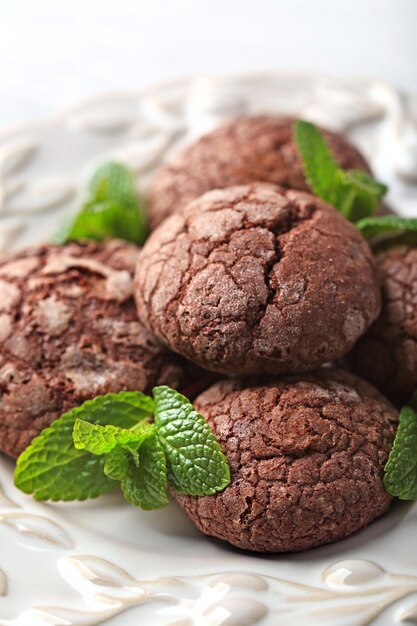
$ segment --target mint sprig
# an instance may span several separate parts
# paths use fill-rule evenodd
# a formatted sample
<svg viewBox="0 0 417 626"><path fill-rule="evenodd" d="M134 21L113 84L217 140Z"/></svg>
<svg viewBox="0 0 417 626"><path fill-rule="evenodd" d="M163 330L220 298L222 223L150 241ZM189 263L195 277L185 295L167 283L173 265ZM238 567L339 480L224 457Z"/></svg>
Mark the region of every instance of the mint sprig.
<svg viewBox="0 0 417 626"><path fill-rule="evenodd" d="M37 500L81 500L98 496L112 490L118 480L127 501L146 510L160 508L168 503L167 490L168 483L176 490L193 495L210 495L225 488L230 482L230 472L227 460L204 418L197 412L187 398L168 387L155 387L152 398L139 392L124 392L97 397L63 415L37 437L18 459L14 477L16 486L26 493L32 493ZM155 423L150 421L154 413Z"/></svg>
<svg viewBox="0 0 417 626"><path fill-rule="evenodd" d="M85 420L95 425L110 425L128 429L143 421L153 410L153 401L142 393L122 392L97 397L64 414L49 427L44 430L19 457L14 474L15 483L23 492L34 495L35 499L57 501L82 500L96 497L113 489L115 484L104 474L104 457L96 456L83 449L76 449L73 442L73 429L77 418Z"/></svg>
<svg viewBox="0 0 417 626"><path fill-rule="evenodd" d="M100 241L112 238L119 238L138 244L143 244L146 239L147 231L145 213L137 195L134 177L130 170L121 164L111 162L102 166L94 175L89 184L88 197L78 213L68 219L55 235L54 242L60 244L76 239L92 239Z"/></svg>
<svg viewBox="0 0 417 626"><path fill-rule="evenodd" d="M294 138L303 163L306 180L314 193L337 209L348 219L353 222L372 215L378 207L387 190L386 186L375 180L365 172L357 170L346 171L339 167L324 137L313 123L302 120L298 120L294 125Z"/></svg>
<svg viewBox="0 0 417 626"><path fill-rule="evenodd" d="M408 406L406 406L401 410L399 418L399 425L391 452L387 463L385 467L384 484L387 491L392 495L404 500L417 500L417 392L414 392L413 396Z"/></svg>
<svg viewBox="0 0 417 626"><path fill-rule="evenodd" d="M356 225L366 239L373 239L379 237L390 236L396 236L408 234L413 234L417 237L417 218L405 218L393 215L386 215L388 216L372 217L365 218L358 221Z"/></svg>

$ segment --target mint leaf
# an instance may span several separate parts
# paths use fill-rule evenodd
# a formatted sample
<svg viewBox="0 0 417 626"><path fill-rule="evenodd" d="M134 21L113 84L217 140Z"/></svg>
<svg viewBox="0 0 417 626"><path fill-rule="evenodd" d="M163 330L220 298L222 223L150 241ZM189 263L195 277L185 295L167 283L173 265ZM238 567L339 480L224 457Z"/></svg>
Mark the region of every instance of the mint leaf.
<svg viewBox="0 0 417 626"><path fill-rule="evenodd" d="M294 125L294 137L303 163L303 167L306 179L313 192L322 199L331 204L348 219L353 222L371 215L375 212L387 190L386 186L375 180L365 172L357 170L345 171L338 166L329 148L325 139L315 125L299 119Z"/></svg>
<svg viewBox="0 0 417 626"><path fill-rule="evenodd" d="M128 470L126 476L121 482L121 486L125 499L132 504L140 507L145 510L149 510L162 508L168 504L167 489L167 468L164 450L155 433L152 433L141 445L139 454L140 461L138 466L131 457L128 462Z"/></svg>
<svg viewBox="0 0 417 626"><path fill-rule="evenodd" d="M124 205L135 204L137 200L135 180L131 171L123 165L114 162L110 162L100 167L93 176L89 185L89 190L93 198L98 202L111 201Z"/></svg>
<svg viewBox="0 0 417 626"><path fill-rule="evenodd" d="M296 143L303 162L305 176L308 183L314 193L326 201L335 206L338 200L338 194L340 187L340 170L323 136L319 131L314 124L299 119L294 126L294 134Z"/></svg>
<svg viewBox="0 0 417 626"><path fill-rule="evenodd" d="M110 425L103 426L91 424L84 420L76 419L73 430L73 439L75 448L79 450L86 450L94 454L99 455L108 453L119 443L125 440L124 434L130 431Z"/></svg>
<svg viewBox="0 0 417 626"><path fill-rule="evenodd" d="M117 444L106 457L104 465L104 471L105 475L114 480L121 481L126 477L129 471L131 453L125 448ZM137 467L139 464L139 456L138 454L136 461Z"/></svg>
<svg viewBox="0 0 417 626"><path fill-rule="evenodd" d="M73 443L73 428L77 418L96 424L106 425L110 424L124 428L130 428L150 415L153 410L153 400L139 392L122 392L97 397L66 413L44 430L19 457L14 474L15 485L25 493L33 494L36 500L82 500L96 497L113 489L114 483L104 473L105 458L93 455L85 450L77 450Z"/></svg>
<svg viewBox="0 0 417 626"><path fill-rule="evenodd" d="M367 216L371 216L378 208L384 195L387 191L387 187L375 180L365 172L357 170L352 170L343 172L342 179L342 189L340 193L339 208L343 215L353 222L363 219Z"/></svg>
<svg viewBox="0 0 417 626"><path fill-rule="evenodd" d="M399 425L391 452L385 468L384 484L386 489L391 495L396 496L403 500L417 500L417 415L415 399L410 403L415 406L406 406L401 410L399 420Z"/></svg>
<svg viewBox="0 0 417 626"><path fill-rule="evenodd" d="M398 235L410 233L417 233L417 218L407 218L391 215L365 218L358 221L356 225L366 239L370 239L386 235Z"/></svg>
<svg viewBox="0 0 417 626"><path fill-rule="evenodd" d="M155 404L155 424L157 434L167 457L169 465L169 483L179 492L186 493L192 495L210 495L225 488L230 482L230 471L227 460L204 418L195 410L189 400L176 391L165 386L154 387L153 393Z"/></svg>
<svg viewBox="0 0 417 626"><path fill-rule="evenodd" d="M117 445L136 452L140 445L154 430L154 426L146 422L137 424L133 429L126 429L111 425L105 425L105 426L93 424L81 419L77 419L74 424L73 437L75 448L87 451L97 455L110 453Z"/></svg>
<svg viewBox="0 0 417 626"><path fill-rule="evenodd" d="M345 182L353 186L353 188L357 191L358 195L363 194L367 196L366 200L374 203L374 209L378 208L381 201L384 196L388 191L388 187L384 184L376 180L364 171L358 170L350 170L344 172Z"/></svg>
<svg viewBox="0 0 417 626"><path fill-rule="evenodd" d="M89 186L90 196L77 214L66 221L53 238L55 243L62 244L73 239L93 239L99 241L111 238L121 238L141 245L146 239L147 232L145 214L137 196L133 174L125 167L116 163L108 163L100 168L93 177Z"/></svg>
<svg viewBox="0 0 417 626"><path fill-rule="evenodd" d="M115 237L136 243L140 243L137 238L138 226L138 220L136 212L130 211L127 212L123 206L109 202L103 202L97 203L93 202L84 206L82 211L64 223L54 237L54 243L61 244L65 243L70 240L79 239L91 239L97 241L101 241Z"/></svg>

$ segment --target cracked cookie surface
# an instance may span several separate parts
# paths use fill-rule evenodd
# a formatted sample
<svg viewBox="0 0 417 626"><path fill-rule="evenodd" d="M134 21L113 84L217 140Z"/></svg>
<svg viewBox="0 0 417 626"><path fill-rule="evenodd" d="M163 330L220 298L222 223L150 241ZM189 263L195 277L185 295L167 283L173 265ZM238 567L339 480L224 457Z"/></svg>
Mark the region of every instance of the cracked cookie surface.
<svg viewBox="0 0 417 626"><path fill-rule="evenodd" d="M18 456L36 435L64 412L97 395L124 390L148 391L157 384L179 385L184 368L179 358L167 352L138 320L132 295L133 273L139 250L126 242L114 241L101 244L91 242L71 243L64 246L44 245L5 255L0 258L0 451L14 457Z"/></svg>
<svg viewBox="0 0 417 626"><path fill-rule="evenodd" d="M293 136L292 127L295 119L272 116L242 116L225 123L218 128L202 137L163 166L153 182L149 199L149 212L152 229L168 216L208 190L261 181L278 184L287 188L309 191L303 172L301 162ZM322 130L339 165L345 169L357 169L369 171L369 166L362 155L343 135Z"/></svg>
<svg viewBox="0 0 417 626"><path fill-rule="evenodd" d="M384 490L382 472L392 445L398 415L393 406L366 382L341 370L324 368L313 373L276 379L265 382L230 380L218 382L198 397L194 404L210 425L229 461L233 482L222 492L212 496L197 497L174 493L175 499L203 533L225 540L238 547L261 552L299 551L339 540L359 530L388 510L391 498Z"/></svg>
<svg viewBox="0 0 417 626"><path fill-rule="evenodd" d="M166 345L202 367L213 371L236 374L287 373L311 370L346 353L377 316L380 306L380 291L370 250L358 231L330 206L306 193L279 188L273 185L260 183L208 192L192 202L181 212L172 216L151 235L140 254L135 277L135 295L139 315L143 322Z"/></svg>
<svg viewBox="0 0 417 626"><path fill-rule="evenodd" d="M355 346L347 358L347 363L351 369L374 384L386 395L399 404L407 402L417 384L417 247L407 245L397 245L376 253L376 263L381 277L382 289L382 310L377 320Z"/></svg>

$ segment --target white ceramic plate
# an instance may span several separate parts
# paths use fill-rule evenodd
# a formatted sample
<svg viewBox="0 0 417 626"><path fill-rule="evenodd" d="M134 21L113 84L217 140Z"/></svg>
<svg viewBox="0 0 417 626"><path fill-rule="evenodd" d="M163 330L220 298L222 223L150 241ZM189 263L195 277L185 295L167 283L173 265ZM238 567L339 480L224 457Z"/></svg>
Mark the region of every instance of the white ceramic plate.
<svg viewBox="0 0 417 626"><path fill-rule="evenodd" d="M344 541L296 555L258 556L238 551L221 542L202 537L175 506L148 514L126 504L116 495L90 502L61 505L39 504L15 490L12 483L13 463L0 455L0 626L91 626L95 624L162 626L270 626L287 625L355 626L417 623L417 506L396 503L388 514L361 532ZM389 201L402 214L417 213L417 102L378 82L341 82L314 76L270 75L189 79L161 86L144 93L116 94L94 100L46 122L14 130L0 136L0 248L14 247L47 239L65 213L76 201L92 168L112 158L128 163L137 174L139 187L144 193L157 166L181 145L218 124L221 119L241 113L269 112L293 113L334 128L346 130L370 160L376 174L390 185Z"/></svg>

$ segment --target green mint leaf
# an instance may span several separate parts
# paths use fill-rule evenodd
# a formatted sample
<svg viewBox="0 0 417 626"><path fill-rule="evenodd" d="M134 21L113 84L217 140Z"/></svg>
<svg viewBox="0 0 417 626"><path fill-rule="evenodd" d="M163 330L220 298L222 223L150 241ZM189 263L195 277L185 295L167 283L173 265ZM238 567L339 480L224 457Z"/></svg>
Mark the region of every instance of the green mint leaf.
<svg viewBox="0 0 417 626"><path fill-rule="evenodd" d="M149 510L162 508L168 504L167 489L167 468L165 452L155 432L143 442L140 448L140 462L138 466L132 457L128 460L128 470L124 478L121 483L121 487L125 498L128 502L145 510Z"/></svg>
<svg viewBox="0 0 417 626"><path fill-rule="evenodd" d="M376 209L379 205L382 199L389 189L385 184L379 182L365 172L360 170L350 170L344 172L345 181L353 186L357 191L359 193L369 194L369 198L373 201Z"/></svg>
<svg viewBox="0 0 417 626"><path fill-rule="evenodd" d="M66 413L44 430L19 457L15 470L14 479L16 486L24 492L33 495L38 500L82 500L96 497L113 489L114 483L104 473L105 458L93 455L85 450L76 450L73 441L73 430L75 422L78 418L97 425L112 425L124 428L131 428L154 412L152 399L139 392L122 392L97 397Z"/></svg>
<svg viewBox="0 0 417 626"><path fill-rule="evenodd" d="M73 437L75 448L87 451L97 455L107 454L113 450L117 445L124 447L129 450L136 451L140 445L154 430L154 425L150 424L146 422L137 424L133 429L126 429L111 425L105 425L105 426L93 424L81 419L77 419L74 424Z"/></svg>
<svg viewBox="0 0 417 626"><path fill-rule="evenodd" d="M417 218L407 218L391 215L365 218L358 221L356 225L366 239L372 239L376 237L396 235L417 233Z"/></svg>
<svg viewBox="0 0 417 626"><path fill-rule="evenodd" d="M297 147L303 162L305 176L308 183L314 193L334 206L337 204L340 185L340 170L324 138L315 125L303 120L298 120L294 126L294 134Z"/></svg>
<svg viewBox="0 0 417 626"><path fill-rule="evenodd" d="M125 448L117 444L106 457L104 465L104 471L105 475L114 480L121 481L128 475L130 465L131 453ZM139 466L139 456L138 454L135 460L137 466Z"/></svg>
<svg viewBox="0 0 417 626"><path fill-rule="evenodd" d="M79 213L65 222L53 238L54 243L61 244L65 243L70 240L81 239L91 239L97 241L102 241L115 237L136 243L144 243L138 241L137 233L138 231L138 218L137 211L126 211L124 206L109 202L103 202L97 203L93 202L85 205L83 210Z"/></svg>
<svg viewBox="0 0 417 626"><path fill-rule="evenodd" d="M371 215L375 212L387 190L386 186L378 182L366 173L358 170L344 171L337 164L329 148L325 139L315 125L299 119L294 125L294 138L303 163L303 167L306 179L314 194L331 204L348 219L353 222Z"/></svg>
<svg viewBox="0 0 417 626"><path fill-rule="evenodd" d="M415 406L407 406L402 409L400 413L398 428L392 449L390 453L388 461L385 467L384 484L386 489L391 495L396 496L403 500L417 500L417 412L415 399L411 402Z"/></svg>
<svg viewBox="0 0 417 626"><path fill-rule="evenodd" d="M196 411L188 399L169 387L162 386L154 388L153 393L155 404L155 420L156 432L165 452L169 465L169 480L173 487L179 492L195 495L210 495L225 488L230 482L230 471L227 460L205 419Z"/></svg>
<svg viewBox="0 0 417 626"><path fill-rule="evenodd" d="M133 174L123 165L115 163L108 163L100 168L93 177L89 186L90 195L80 211L65 222L53 239L55 243L62 244L73 239L93 239L99 241L111 238L121 238L137 244L143 244L146 239L147 232L145 214L137 196Z"/></svg>
<svg viewBox="0 0 417 626"><path fill-rule="evenodd" d="M99 455L109 453L121 440L125 440L123 434L130 431L110 425L102 426L93 424L81 419L76 419L73 430L73 439L75 448L79 450L86 450L94 454Z"/></svg>
<svg viewBox="0 0 417 626"><path fill-rule="evenodd" d="M360 220L372 215L376 211L380 204L383 197L387 191L387 187L375 180L366 173L358 170L342 171L342 188L339 195L340 198L338 208L346 218L353 222Z"/></svg>
<svg viewBox="0 0 417 626"><path fill-rule="evenodd" d="M18 459L15 475L15 483L23 492L32 493L37 500L81 500L98 496L111 490L118 480L127 501L146 510L160 508L168 503L167 495L168 469L171 483L179 491L195 495L209 495L226 487L230 482L230 470L226 459L208 425L186 398L168 387L155 387L154 392L155 400L139 392L124 392L97 397L66 413L41 433ZM155 413L155 424L149 423L149 417Z"/></svg>
<svg viewBox="0 0 417 626"><path fill-rule="evenodd" d="M131 171L120 163L110 162L100 167L95 173L90 181L89 188L92 197L98 202L111 201L125 205L132 204L136 204L137 200L135 180Z"/></svg>

